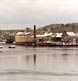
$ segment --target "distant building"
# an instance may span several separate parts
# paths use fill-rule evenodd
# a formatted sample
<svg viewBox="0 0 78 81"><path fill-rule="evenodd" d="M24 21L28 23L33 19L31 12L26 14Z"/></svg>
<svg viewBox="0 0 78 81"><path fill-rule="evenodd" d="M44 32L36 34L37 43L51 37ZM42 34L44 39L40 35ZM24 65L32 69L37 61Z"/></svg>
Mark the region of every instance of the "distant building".
<svg viewBox="0 0 78 81"><path fill-rule="evenodd" d="M78 42L78 38L77 34L76 34L73 32L69 32L55 33L50 32L52 33L47 33L47 32L43 34L37 34L36 37L36 43L62 43L66 44L67 43L76 44ZM26 44L27 42L27 44L35 42L34 41L34 36L29 32L18 32L17 34L16 32L15 39L16 44Z"/></svg>
<svg viewBox="0 0 78 81"><path fill-rule="evenodd" d="M36 35L36 38L37 42L42 42L51 41L51 37L53 33L45 33L41 35L37 34L39 35Z"/></svg>
<svg viewBox="0 0 78 81"><path fill-rule="evenodd" d="M55 33L55 36L53 37L54 41L61 41L61 40L63 33Z"/></svg>
<svg viewBox="0 0 78 81"><path fill-rule="evenodd" d="M76 41L77 39L77 35L73 32L65 32L67 33L63 33L62 40L64 42L73 42L73 40Z"/></svg>
<svg viewBox="0 0 78 81"><path fill-rule="evenodd" d="M18 32L15 36L15 40L16 44L25 44L27 42L32 42L32 37L30 32Z"/></svg>
<svg viewBox="0 0 78 81"><path fill-rule="evenodd" d="M68 36L74 36L72 37L78 36L73 32L66 32Z"/></svg>

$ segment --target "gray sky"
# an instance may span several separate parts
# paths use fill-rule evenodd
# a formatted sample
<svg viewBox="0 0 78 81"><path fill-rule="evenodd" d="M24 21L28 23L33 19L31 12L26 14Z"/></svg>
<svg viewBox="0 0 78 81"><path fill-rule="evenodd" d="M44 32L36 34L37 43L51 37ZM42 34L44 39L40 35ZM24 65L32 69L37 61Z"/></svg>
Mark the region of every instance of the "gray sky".
<svg viewBox="0 0 78 81"><path fill-rule="evenodd" d="M0 29L10 29L8 28L13 29L15 27L16 29L21 28L30 27L34 26L32 25L35 24L39 26L43 26L48 24L57 23L67 23L78 22L78 0L0 0Z"/></svg>

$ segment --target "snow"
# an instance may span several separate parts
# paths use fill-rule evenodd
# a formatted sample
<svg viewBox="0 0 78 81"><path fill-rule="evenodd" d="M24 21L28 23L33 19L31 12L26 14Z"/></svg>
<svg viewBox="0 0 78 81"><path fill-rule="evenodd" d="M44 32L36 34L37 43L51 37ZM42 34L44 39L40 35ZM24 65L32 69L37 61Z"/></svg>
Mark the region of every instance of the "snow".
<svg viewBox="0 0 78 81"><path fill-rule="evenodd" d="M71 36L75 36L77 35L73 32L67 32L67 35Z"/></svg>

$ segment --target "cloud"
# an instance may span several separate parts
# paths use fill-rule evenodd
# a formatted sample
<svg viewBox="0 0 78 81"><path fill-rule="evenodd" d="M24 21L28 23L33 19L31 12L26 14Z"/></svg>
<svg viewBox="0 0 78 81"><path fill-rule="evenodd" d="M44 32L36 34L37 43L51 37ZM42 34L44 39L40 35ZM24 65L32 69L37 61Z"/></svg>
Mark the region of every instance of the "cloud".
<svg viewBox="0 0 78 81"><path fill-rule="evenodd" d="M76 0L0 0L0 24L25 24L30 25L34 24L43 25L51 23L67 22L71 22L78 21L77 15L78 17L78 10L77 12L78 4L77 6L78 1Z"/></svg>

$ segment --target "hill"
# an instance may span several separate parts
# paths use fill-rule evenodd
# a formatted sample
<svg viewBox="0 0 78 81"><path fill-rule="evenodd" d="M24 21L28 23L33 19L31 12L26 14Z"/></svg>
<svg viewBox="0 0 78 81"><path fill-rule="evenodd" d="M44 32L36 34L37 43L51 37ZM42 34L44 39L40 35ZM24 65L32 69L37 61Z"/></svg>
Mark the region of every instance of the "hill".
<svg viewBox="0 0 78 81"><path fill-rule="evenodd" d="M39 33L48 32L46 31L51 32L58 32L69 31L78 32L78 23L68 23L66 24L53 24L47 25L43 27L42 27L37 30L38 32Z"/></svg>

